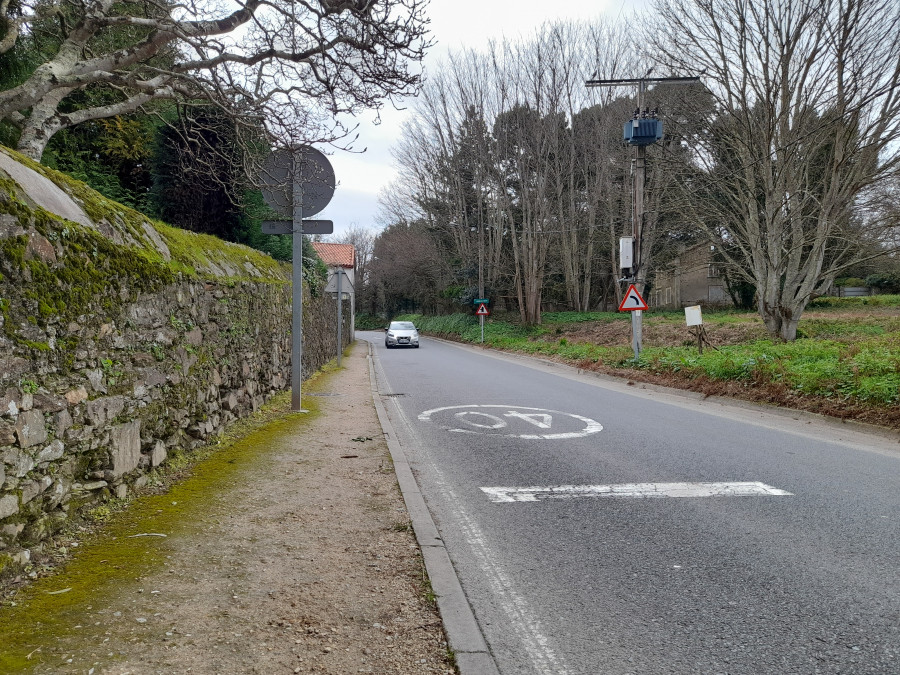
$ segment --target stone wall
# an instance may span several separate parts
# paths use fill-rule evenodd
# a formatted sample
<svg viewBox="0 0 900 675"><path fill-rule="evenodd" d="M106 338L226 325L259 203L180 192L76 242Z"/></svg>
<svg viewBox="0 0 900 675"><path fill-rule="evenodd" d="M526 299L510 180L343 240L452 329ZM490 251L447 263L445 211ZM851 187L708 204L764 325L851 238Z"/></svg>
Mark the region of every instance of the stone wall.
<svg viewBox="0 0 900 675"><path fill-rule="evenodd" d="M149 473L173 455L206 444L230 422L253 411L274 394L290 386L291 306L290 269L251 249L156 224L62 176L3 149L0 164L0 576L25 566L36 547L82 508L113 497L122 498L147 483ZM331 296L318 296L304 292L304 378L336 356L336 302ZM47 209L67 198L65 219ZM349 303L344 303L345 342L349 342Z"/></svg>

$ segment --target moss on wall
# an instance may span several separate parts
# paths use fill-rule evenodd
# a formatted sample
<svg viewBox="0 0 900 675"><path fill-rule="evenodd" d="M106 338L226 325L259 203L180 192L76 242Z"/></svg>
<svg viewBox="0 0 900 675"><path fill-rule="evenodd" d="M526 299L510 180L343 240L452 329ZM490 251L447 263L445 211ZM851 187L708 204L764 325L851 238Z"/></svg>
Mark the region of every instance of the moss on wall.
<svg viewBox="0 0 900 675"><path fill-rule="evenodd" d="M23 161L75 197L91 217L104 220L93 227L62 219L35 205L14 181L0 175L0 359L5 359L0 376L0 396L9 400L0 410L0 434L11 427L7 405L18 411L32 407L41 413L46 438L24 443L7 431L0 443L0 459L8 465L0 494L22 496L27 489L38 494L1 522L25 528L0 530L0 576L17 573L16 552L43 539L68 518L131 489L153 471L161 456L190 452L218 435L234 420L250 413L290 383L291 268L249 248L165 226L100 196L78 182L33 163ZM336 355L334 299L305 294L304 310L304 373L307 377ZM113 471L117 456L122 465L122 429L139 423L139 458L126 459L124 471Z"/></svg>

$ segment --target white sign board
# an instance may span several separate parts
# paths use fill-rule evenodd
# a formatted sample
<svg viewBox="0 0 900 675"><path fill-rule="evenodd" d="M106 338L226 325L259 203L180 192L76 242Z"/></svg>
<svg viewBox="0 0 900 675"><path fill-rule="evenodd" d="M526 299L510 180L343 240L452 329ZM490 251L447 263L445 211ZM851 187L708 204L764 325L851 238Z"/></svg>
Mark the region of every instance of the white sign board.
<svg viewBox="0 0 900 675"><path fill-rule="evenodd" d="M631 268L633 266L634 244L634 237L623 237L619 239L620 253L620 268L623 269Z"/></svg>
<svg viewBox="0 0 900 675"><path fill-rule="evenodd" d="M688 327L702 325L701 306L698 305L692 306L685 307L686 323Z"/></svg>

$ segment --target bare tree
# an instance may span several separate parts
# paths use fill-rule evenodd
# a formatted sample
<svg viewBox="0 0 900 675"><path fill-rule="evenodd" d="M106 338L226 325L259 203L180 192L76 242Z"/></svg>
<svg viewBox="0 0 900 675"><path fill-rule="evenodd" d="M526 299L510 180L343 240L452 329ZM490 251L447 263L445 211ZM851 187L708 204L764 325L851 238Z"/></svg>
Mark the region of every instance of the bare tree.
<svg viewBox="0 0 900 675"><path fill-rule="evenodd" d="M771 334L794 340L799 319L812 295L823 292L837 274L857 261L860 239L880 240L879 222L867 216L864 206L882 183L897 175L900 158L900 6L895 0L766 0L727 2L720 0L656 0L658 22L647 31L651 55L679 74L701 74L716 103L703 124L681 129L694 149L694 172L684 184L691 193L683 198L684 213L726 245L721 248L732 270L740 271L756 285L758 310Z"/></svg>
<svg viewBox="0 0 900 675"><path fill-rule="evenodd" d="M334 243L349 244L353 245L355 252L356 266L355 270L356 276L356 282L359 289L368 283L368 278L372 261L374 244L376 235L371 229L354 222L341 235L330 237L329 241Z"/></svg>
<svg viewBox="0 0 900 675"><path fill-rule="evenodd" d="M48 140L61 129L92 120L133 112L155 100L176 98L215 105L258 129L263 126L279 141L333 141L345 135L347 130L333 122L335 114L380 106L384 98L414 94L421 78L415 66L429 45L424 10L427 0L243 0L231 11L215 0L173 3L163 0L123 3L112 0L23 0L1 3L0 51L9 51L20 41L41 42L39 51L51 53L22 83L0 92L0 118L21 129L18 150L39 161ZM106 87L111 95L95 99L98 103L72 105L74 94Z"/></svg>

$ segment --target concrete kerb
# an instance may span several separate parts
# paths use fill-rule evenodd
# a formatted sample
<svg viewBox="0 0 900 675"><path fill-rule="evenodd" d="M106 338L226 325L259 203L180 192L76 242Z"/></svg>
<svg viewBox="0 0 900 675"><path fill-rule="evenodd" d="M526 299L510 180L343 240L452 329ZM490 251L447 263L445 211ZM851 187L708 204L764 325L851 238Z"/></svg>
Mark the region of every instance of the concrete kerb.
<svg viewBox="0 0 900 675"><path fill-rule="evenodd" d="M369 375L376 410L393 462L399 486L407 508L437 603L449 644L454 654L461 675L499 675L499 671L469 604L448 554L417 484L404 451L393 428L377 387L372 343L367 342Z"/></svg>

